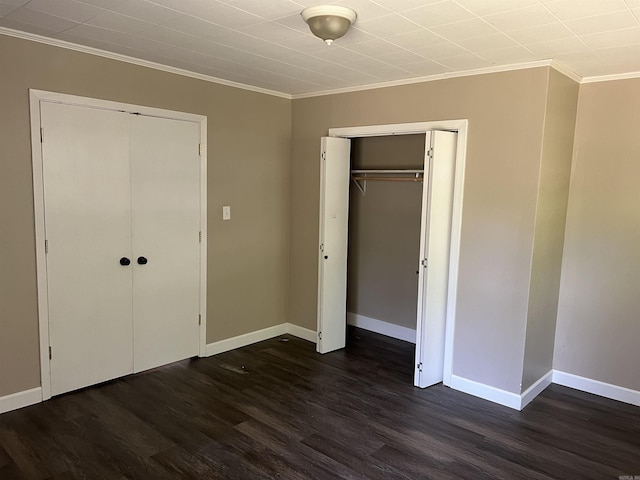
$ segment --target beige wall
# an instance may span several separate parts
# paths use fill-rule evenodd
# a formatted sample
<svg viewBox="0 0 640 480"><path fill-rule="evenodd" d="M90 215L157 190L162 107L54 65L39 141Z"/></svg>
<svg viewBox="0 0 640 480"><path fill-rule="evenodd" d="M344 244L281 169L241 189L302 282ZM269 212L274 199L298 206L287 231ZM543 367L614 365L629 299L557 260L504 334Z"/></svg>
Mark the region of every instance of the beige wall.
<svg viewBox="0 0 640 480"><path fill-rule="evenodd" d="M640 265L640 78L581 85L580 90L563 263L554 358L554 369L640 391L638 368L640 364L640 298L639 289Z"/></svg>
<svg viewBox="0 0 640 480"><path fill-rule="evenodd" d="M348 273L347 311L412 329L416 328L419 249L422 194L422 182L403 182L369 181L366 185L366 196L351 182L350 191ZM420 169L424 168L425 134L373 137L353 139L351 151L352 169Z"/></svg>
<svg viewBox="0 0 640 480"><path fill-rule="evenodd" d="M571 137L572 112L575 108L576 85L547 67L290 101L0 35L0 347L0 396L39 386L38 338L28 96L28 88L47 90L208 115L209 185L208 343L287 321L316 330L319 138L333 127L469 118L469 128L453 374L518 394L549 367L549 352L554 352L553 369L640 390L636 367L640 361L637 280L640 270L640 208L636 181L640 176L640 139L636 128L640 121L640 79L581 85L580 89L554 351L551 347L557 264L562 247L562 222ZM232 205L232 221L221 222L221 205Z"/></svg>
<svg viewBox="0 0 640 480"><path fill-rule="evenodd" d="M469 122L467 159L453 370L456 375L512 392L520 393L525 340L538 183L547 92L548 68L540 68L476 76L298 100L293 101L291 248L289 321L311 329L316 329L317 267L319 177L319 139L330 127L339 127L467 118Z"/></svg>
<svg viewBox="0 0 640 480"><path fill-rule="evenodd" d="M552 369L560 277L563 249L569 185L579 85L551 68L550 72L539 183L539 191L536 218L527 322L522 391L528 388Z"/></svg>
<svg viewBox="0 0 640 480"><path fill-rule="evenodd" d="M0 35L0 203L0 392L0 396L36 387L40 384L35 268L33 193L32 189L28 89L32 88L201 114L208 116L208 220L209 236L207 341L211 342L263 328L287 321L291 108L289 100L233 88ZM222 223L221 205L232 205L232 220Z"/></svg>

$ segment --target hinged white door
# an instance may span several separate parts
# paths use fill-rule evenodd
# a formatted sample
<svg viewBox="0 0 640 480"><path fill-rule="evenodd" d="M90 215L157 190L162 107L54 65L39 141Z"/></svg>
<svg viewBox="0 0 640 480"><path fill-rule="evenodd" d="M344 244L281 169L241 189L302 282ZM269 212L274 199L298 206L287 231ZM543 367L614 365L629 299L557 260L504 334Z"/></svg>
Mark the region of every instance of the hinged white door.
<svg viewBox="0 0 640 480"><path fill-rule="evenodd" d="M350 159L350 140L341 138L323 137L321 141L320 217L318 255L318 331L317 352L326 353L345 347L346 337L347 252L348 234Z"/></svg>
<svg viewBox="0 0 640 480"><path fill-rule="evenodd" d="M457 134L453 132L439 131L427 132L425 151L423 198L420 245L418 298L417 313L416 350L414 385L421 387L425 387L441 382L443 378L445 333L449 271L451 229Z"/></svg>
<svg viewBox="0 0 640 480"><path fill-rule="evenodd" d="M129 149L129 130L126 113L53 103L41 102L41 123L44 133L42 147L45 199L45 226L48 249L46 256L51 357L51 393L55 395L125 375L133 371L131 268L131 231Z"/></svg>
<svg viewBox="0 0 640 480"><path fill-rule="evenodd" d="M131 189L132 193L133 259L134 372L137 372L197 355L199 347L200 261L200 127L197 123L170 119L131 115Z"/></svg>

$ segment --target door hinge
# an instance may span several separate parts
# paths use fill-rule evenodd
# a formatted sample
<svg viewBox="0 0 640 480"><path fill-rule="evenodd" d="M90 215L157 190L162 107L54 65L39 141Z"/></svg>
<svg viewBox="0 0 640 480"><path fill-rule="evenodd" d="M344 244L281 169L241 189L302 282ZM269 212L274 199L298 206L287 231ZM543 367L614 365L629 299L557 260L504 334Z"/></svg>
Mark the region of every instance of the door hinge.
<svg viewBox="0 0 640 480"><path fill-rule="evenodd" d="M48 240L45 240L45 253L48 253Z"/></svg>
<svg viewBox="0 0 640 480"><path fill-rule="evenodd" d="M320 244L320 251L323 252L324 252L324 244Z"/></svg>
<svg viewBox="0 0 640 480"><path fill-rule="evenodd" d="M428 158L432 159L433 157L433 147L432 147L427 150L427 154Z"/></svg>
<svg viewBox="0 0 640 480"><path fill-rule="evenodd" d="M322 160L326 160L326 152L322 152L321 154L321 158Z"/></svg>
<svg viewBox="0 0 640 480"><path fill-rule="evenodd" d="M421 362L417 364L416 368L421 372L423 371L423 363Z"/></svg>
<svg viewBox="0 0 640 480"><path fill-rule="evenodd" d="M318 337L321 341L322 337L322 332L318 332Z"/></svg>
<svg viewBox="0 0 640 480"><path fill-rule="evenodd" d="M52 348L53 347L49 346L49 358L51 361L52 357Z"/></svg>
<svg viewBox="0 0 640 480"><path fill-rule="evenodd" d="M427 258L425 258L421 260L421 265L426 268L427 266Z"/></svg>
<svg viewBox="0 0 640 480"><path fill-rule="evenodd" d="M199 314L198 317L198 325L201 325L202 323L201 314Z"/></svg>
<svg viewBox="0 0 640 480"><path fill-rule="evenodd" d="M199 243L203 242L202 241L202 231L199 231Z"/></svg>
<svg viewBox="0 0 640 480"><path fill-rule="evenodd" d="M41 143L43 143L44 133L44 129L42 126L40 129L40 137Z"/></svg>
<svg viewBox="0 0 640 480"><path fill-rule="evenodd" d="M198 147L198 153L200 157L202 154L202 144L199 144Z"/></svg>

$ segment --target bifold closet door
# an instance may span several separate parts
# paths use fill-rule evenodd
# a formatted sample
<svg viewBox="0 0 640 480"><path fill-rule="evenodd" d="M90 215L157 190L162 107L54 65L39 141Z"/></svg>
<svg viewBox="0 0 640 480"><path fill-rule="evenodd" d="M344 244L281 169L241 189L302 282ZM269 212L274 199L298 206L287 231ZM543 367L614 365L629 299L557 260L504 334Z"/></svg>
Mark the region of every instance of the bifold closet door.
<svg viewBox="0 0 640 480"><path fill-rule="evenodd" d="M421 226L419 283L418 289L416 347L414 385L424 388L443 381L446 319L447 310L451 233L455 177L455 169L457 145L457 132L435 131L427 132L425 152L432 152L432 156L425 155L425 171L429 174L423 185L423 202Z"/></svg>
<svg viewBox="0 0 640 480"><path fill-rule="evenodd" d="M43 102L41 106L42 144L45 199L45 224L48 252L46 256L51 356L51 393L55 395L128 374L133 371L132 328L132 282L131 241L131 213L128 115L120 112Z"/></svg>
<svg viewBox="0 0 640 480"><path fill-rule="evenodd" d="M133 263L134 371L139 371L198 355L199 344L200 266L199 234L200 230L200 125L192 122L144 116L131 116L131 166L133 245Z"/></svg>
<svg viewBox="0 0 640 480"><path fill-rule="evenodd" d="M322 137L321 146L320 212L319 239L320 246L318 262L318 341L315 349L320 353L326 353L346 347L346 321L347 261L349 200L350 162L350 140L342 138Z"/></svg>

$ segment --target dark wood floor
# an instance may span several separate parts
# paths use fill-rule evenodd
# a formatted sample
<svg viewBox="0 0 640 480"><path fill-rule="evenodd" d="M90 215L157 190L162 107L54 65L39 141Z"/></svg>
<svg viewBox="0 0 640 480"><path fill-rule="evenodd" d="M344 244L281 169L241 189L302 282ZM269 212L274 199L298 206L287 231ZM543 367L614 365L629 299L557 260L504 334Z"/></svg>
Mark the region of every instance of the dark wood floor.
<svg viewBox="0 0 640 480"><path fill-rule="evenodd" d="M207 479L483 479L617 479L621 475L640 475L640 408L552 385L521 413L438 385L423 391L412 387L413 346L364 331L351 329L348 349L322 356L315 353L313 344L291 337L278 338L206 359L190 360L61 396L47 402L0 416L0 479L145 479L184 478Z"/></svg>

